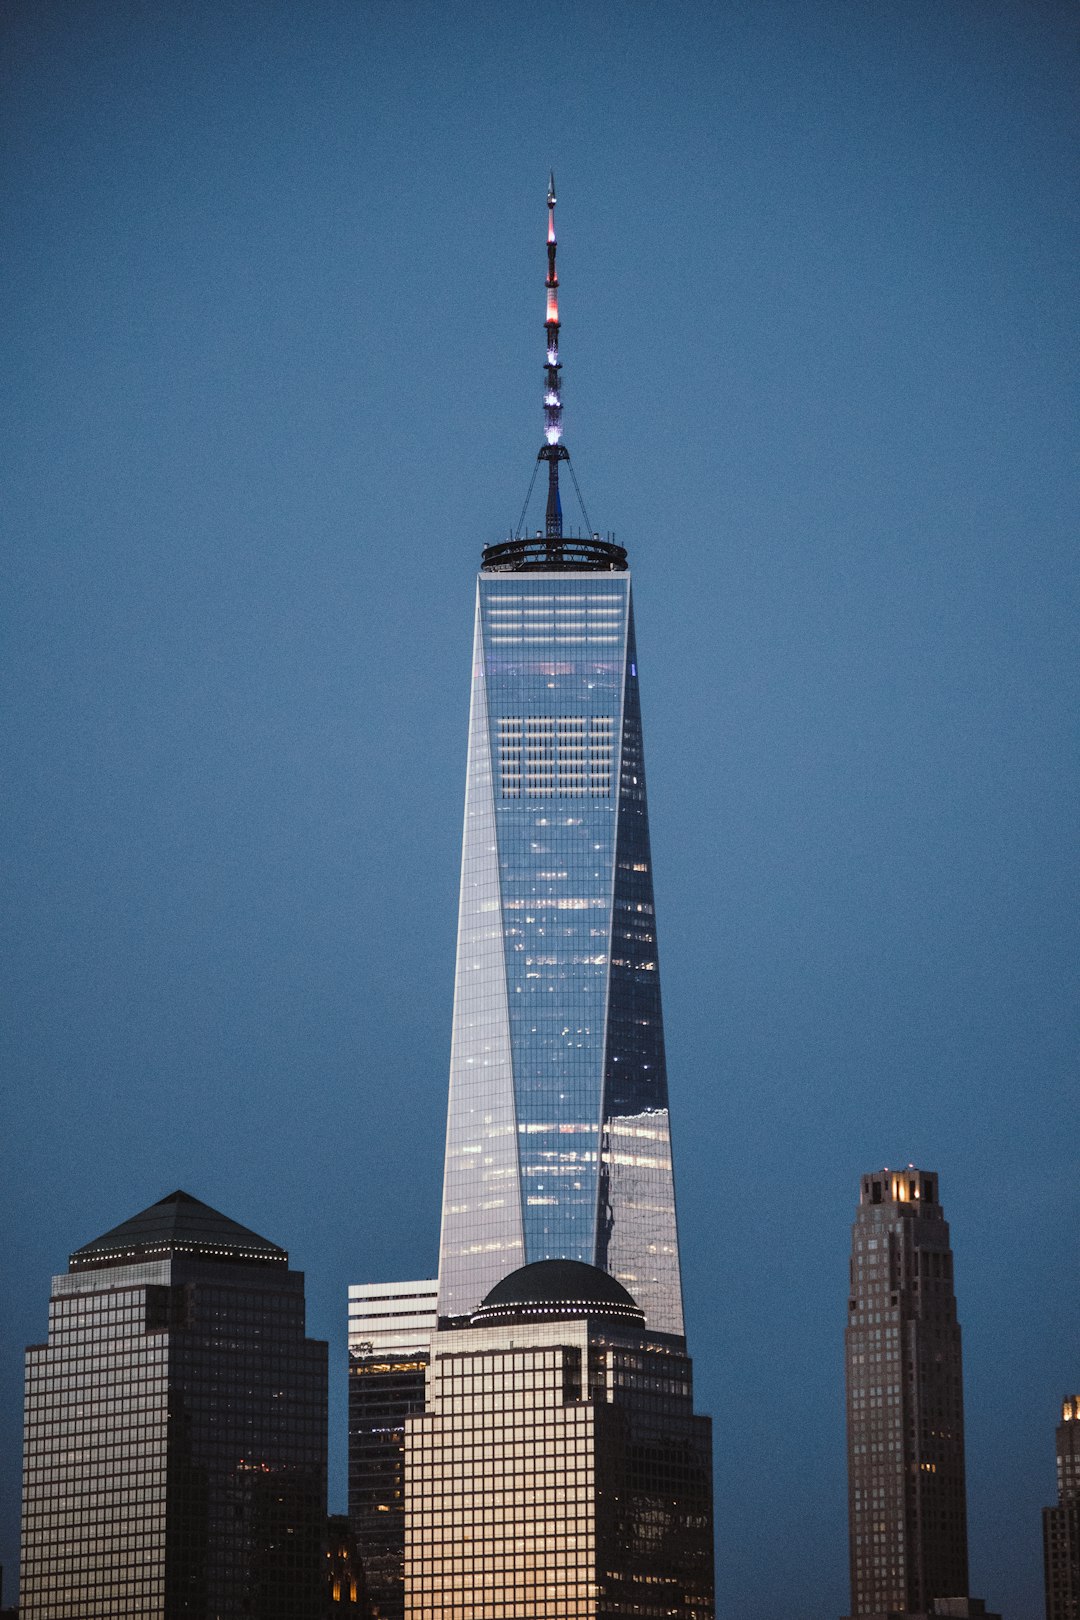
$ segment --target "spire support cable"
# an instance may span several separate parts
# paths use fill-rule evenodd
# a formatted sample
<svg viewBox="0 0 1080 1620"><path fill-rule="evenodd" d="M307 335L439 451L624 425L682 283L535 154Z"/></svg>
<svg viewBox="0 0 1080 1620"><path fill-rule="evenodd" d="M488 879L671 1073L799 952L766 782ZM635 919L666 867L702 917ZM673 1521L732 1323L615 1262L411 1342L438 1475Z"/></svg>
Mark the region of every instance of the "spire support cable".
<svg viewBox="0 0 1080 1620"><path fill-rule="evenodd" d="M590 536L593 532L580 490L572 462L567 454L567 464L585 523L586 531Z"/></svg>
<svg viewBox="0 0 1080 1620"><path fill-rule="evenodd" d="M540 464L539 457L534 465L527 492L514 533L514 538L521 538L523 531L526 513L532 494Z"/></svg>

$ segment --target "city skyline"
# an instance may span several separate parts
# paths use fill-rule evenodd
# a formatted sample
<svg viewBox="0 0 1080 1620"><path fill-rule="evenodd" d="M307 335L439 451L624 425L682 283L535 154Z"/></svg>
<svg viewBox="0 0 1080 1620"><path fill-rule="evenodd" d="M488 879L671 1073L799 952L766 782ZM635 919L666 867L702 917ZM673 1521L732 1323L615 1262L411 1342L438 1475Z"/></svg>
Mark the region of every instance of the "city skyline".
<svg viewBox="0 0 1080 1620"><path fill-rule="evenodd" d="M9 668L9 1195L4 1388L43 1329L41 1284L77 1242L178 1184L285 1240L309 1279L312 1328L344 1368L343 1286L359 1277L425 1277L434 1266L460 820L433 810L432 782L460 783L470 578L476 553L517 519L535 433L534 193L554 165L574 290L573 450L585 500L633 550L639 621L688 1312L700 1403L718 1419L718 1602L768 1620L798 1571L816 1620L846 1607L841 1327L851 1179L870 1163L917 1161L940 1171L963 1257L971 1584L1013 1620L1042 1603L1038 1512L1054 1495L1047 1433L1061 1389L1074 1388L1075 1309L1059 1273L1077 1210L1063 1118L1074 1075L1076 571L1068 374L1076 308L1074 18L1061 6L912 6L901 25L881 8L675 7L664 21L559 7L542 40L525 12L464 8L458 33L422 5L413 26L358 6L262 21L228 2L207 19L93 6L60 24L49 8L10 5L4 64L11 364L5 367L11 586L4 611ZM798 1387L801 1424L780 1552L765 1535L770 1459L792 1446L777 1391ZM344 1391L335 1386L333 1507L344 1504ZM559 118L537 115L557 41ZM11 1587L13 1502L5 1480L3 1555ZM5 1402L5 1453L19 1422Z"/></svg>

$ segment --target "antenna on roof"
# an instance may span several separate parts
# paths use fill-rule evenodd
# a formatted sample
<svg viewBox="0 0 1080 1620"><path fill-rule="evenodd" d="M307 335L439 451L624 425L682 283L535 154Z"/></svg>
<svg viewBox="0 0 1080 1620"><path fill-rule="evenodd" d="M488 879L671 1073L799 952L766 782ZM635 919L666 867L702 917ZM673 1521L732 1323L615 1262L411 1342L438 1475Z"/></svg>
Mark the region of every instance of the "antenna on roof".
<svg viewBox="0 0 1080 1620"><path fill-rule="evenodd" d="M557 243L554 214L556 198L553 170L549 175L548 202L546 304L545 328L547 337L544 394L545 441L537 459L548 463L548 490L546 512L545 537L549 540L561 540L563 532L558 470L560 461L569 460L568 450L561 442L562 426L561 366L559 358L559 339L558 278L556 266Z"/></svg>

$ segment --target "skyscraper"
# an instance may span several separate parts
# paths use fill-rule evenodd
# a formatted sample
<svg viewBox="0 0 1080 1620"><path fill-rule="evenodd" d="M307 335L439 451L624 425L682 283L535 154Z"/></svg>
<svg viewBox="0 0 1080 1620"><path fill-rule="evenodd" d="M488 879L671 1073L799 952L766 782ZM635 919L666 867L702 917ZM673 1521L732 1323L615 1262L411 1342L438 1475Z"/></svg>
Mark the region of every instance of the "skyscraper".
<svg viewBox="0 0 1080 1620"><path fill-rule="evenodd" d="M21 1595L20 1613L41 1620L175 1620L245 1614L263 1620L318 1620L325 1608L327 1345L305 1338L304 1275L289 1269L287 1252L179 1190L71 1254L68 1273L53 1278L48 1343L27 1350Z"/></svg>
<svg viewBox="0 0 1080 1620"><path fill-rule="evenodd" d="M1080 1620L1080 1395L1065 1397L1062 1407L1062 1417L1056 1431L1056 1447L1058 1504L1043 1510L1043 1531L1046 1613L1047 1620Z"/></svg>
<svg viewBox="0 0 1080 1620"><path fill-rule="evenodd" d="M364 1566L367 1594L373 1620L399 1620L404 1611L404 1550L405 1528L404 1475L405 1425L408 1415L423 1410L430 1341L436 1327L437 1282L427 1281L353 1285L349 1287L348 1350L348 1514Z"/></svg>
<svg viewBox="0 0 1080 1620"><path fill-rule="evenodd" d="M968 1576L960 1325L957 1321L949 1231L939 1200L937 1175L910 1167L902 1171L883 1170L863 1177L853 1230L846 1346L851 1612L853 1618L894 1613L929 1614L935 1600L967 1598Z"/></svg>
<svg viewBox="0 0 1080 1620"><path fill-rule="evenodd" d="M625 550L595 532L564 533L558 471L570 460L563 441L554 178L548 191L545 436L536 464L548 468L545 530L486 547L478 578L436 1334L432 1337L423 1411L405 1419L405 1611L410 1620L608 1620L620 1615L712 1620L711 1426L695 1413L683 1321L633 609Z"/></svg>
<svg viewBox="0 0 1080 1620"><path fill-rule="evenodd" d="M354 1620L370 1620L363 1569L355 1537L346 1515L333 1515L328 1516L326 1578L327 1599L325 1613L328 1620L342 1620L349 1614Z"/></svg>
<svg viewBox="0 0 1080 1620"><path fill-rule="evenodd" d="M683 1322L635 635L627 554L609 538L564 533L558 470L570 461L563 440L554 180L549 188L544 441L536 465L548 467L545 531L485 547L477 590L439 1281L439 1315L465 1319L502 1276L545 1257L596 1264L627 1286L654 1330L681 1335Z"/></svg>

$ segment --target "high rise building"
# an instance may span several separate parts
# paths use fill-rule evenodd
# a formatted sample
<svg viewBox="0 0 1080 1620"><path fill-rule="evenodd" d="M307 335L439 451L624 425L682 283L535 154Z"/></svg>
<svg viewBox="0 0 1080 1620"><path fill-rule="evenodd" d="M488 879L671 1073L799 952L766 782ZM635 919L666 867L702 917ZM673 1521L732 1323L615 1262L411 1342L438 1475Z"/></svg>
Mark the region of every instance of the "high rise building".
<svg viewBox="0 0 1080 1620"><path fill-rule="evenodd" d="M1063 1400L1061 1420L1056 1429L1056 1447L1058 1504L1043 1510L1043 1530L1046 1614L1047 1620L1080 1620L1080 1395L1072 1395Z"/></svg>
<svg viewBox="0 0 1080 1620"><path fill-rule="evenodd" d="M653 1330L681 1335L683 1322L655 917L631 584L625 550L596 533L564 534L558 468L570 460L563 442L553 181L549 192L544 441L537 462L548 470L545 530L485 548L477 590L440 1261L441 1317L466 1319L502 1276L543 1258L568 1258L597 1265L629 1288Z"/></svg>
<svg viewBox="0 0 1080 1620"><path fill-rule="evenodd" d="M370 1613L367 1603L363 1569L355 1536L345 1515L333 1515L328 1516L326 1555L326 1620L341 1620L350 1615L356 1620L370 1620Z"/></svg>
<svg viewBox="0 0 1080 1620"><path fill-rule="evenodd" d="M364 1567L368 1602L374 1620L400 1620L404 1612L404 1549L405 1527L404 1480L405 1421L410 1414L423 1410L430 1341L436 1327L437 1281L350 1285L348 1308L348 1490L349 1518Z"/></svg>
<svg viewBox="0 0 1080 1620"><path fill-rule="evenodd" d="M863 1177L853 1230L846 1346L851 1616L930 1613L935 1600L967 1598L968 1578L961 1349L961 1333L956 1313L949 1231L939 1200L937 1175L910 1166L902 1171L883 1170Z"/></svg>
<svg viewBox="0 0 1080 1620"><path fill-rule="evenodd" d="M642 1620L709 1620L713 1614L711 1439L709 1419L693 1414L692 1369L681 1337L649 1333L631 1295L610 1275L580 1262L549 1260L528 1265L496 1284L467 1327L435 1334L425 1413L407 1422L407 1614L414 1620L603 1620L632 1615Z"/></svg>
<svg viewBox="0 0 1080 1620"><path fill-rule="evenodd" d="M711 1427L695 1414L683 1319L634 622L626 551L597 533L565 534L558 481L564 462L553 177L548 194L545 437L536 465L548 467L545 530L485 547L477 591L438 1300L423 1411L405 1419L405 1615L412 1620L613 1620L616 1615L712 1620Z"/></svg>
<svg viewBox="0 0 1080 1620"><path fill-rule="evenodd" d="M20 1613L34 1620L174 1620L245 1614L264 1620L316 1620L325 1610L327 1345L305 1337L304 1275L289 1269L287 1252L179 1190L70 1255L68 1272L53 1279L48 1342L27 1350Z"/></svg>

